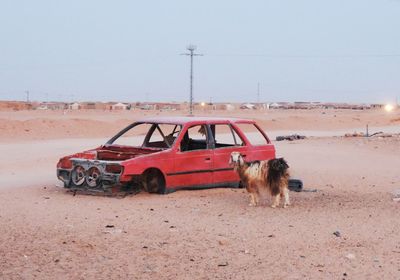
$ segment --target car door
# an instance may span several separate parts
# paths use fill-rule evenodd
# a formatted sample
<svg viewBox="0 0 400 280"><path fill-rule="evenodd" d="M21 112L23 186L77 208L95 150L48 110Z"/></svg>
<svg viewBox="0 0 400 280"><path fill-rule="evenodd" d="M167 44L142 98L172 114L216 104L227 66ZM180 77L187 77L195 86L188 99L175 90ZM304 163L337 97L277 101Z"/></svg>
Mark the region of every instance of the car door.
<svg viewBox="0 0 400 280"><path fill-rule="evenodd" d="M239 182L239 178L237 174L229 164L230 155L234 151L239 152L246 157L247 146L246 146L244 141L232 127L229 123L210 124L210 129L214 139L214 143L213 178L213 183L216 185L230 185Z"/></svg>
<svg viewBox="0 0 400 280"><path fill-rule="evenodd" d="M171 188L200 188L209 186L212 182L213 151L210 148L210 143L207 128L205 124L201 125L193 125L182 131L182 135L178 138L177 148L175 152L173 163L174 167L174 172L167 174Z"/></svg>

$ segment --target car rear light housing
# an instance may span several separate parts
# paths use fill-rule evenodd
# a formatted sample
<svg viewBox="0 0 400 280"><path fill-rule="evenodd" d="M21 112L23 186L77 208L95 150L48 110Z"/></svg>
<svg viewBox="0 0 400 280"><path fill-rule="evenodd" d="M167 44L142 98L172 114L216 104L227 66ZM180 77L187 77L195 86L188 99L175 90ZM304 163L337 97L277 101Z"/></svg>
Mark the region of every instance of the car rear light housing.
<svg viewBox="0 0 400 280"><path fill-rule="evenodd" d="M107 164L105 170L106 172L116 174L120 174L122 173L123 167L121 165L117 164Z"/></svg>

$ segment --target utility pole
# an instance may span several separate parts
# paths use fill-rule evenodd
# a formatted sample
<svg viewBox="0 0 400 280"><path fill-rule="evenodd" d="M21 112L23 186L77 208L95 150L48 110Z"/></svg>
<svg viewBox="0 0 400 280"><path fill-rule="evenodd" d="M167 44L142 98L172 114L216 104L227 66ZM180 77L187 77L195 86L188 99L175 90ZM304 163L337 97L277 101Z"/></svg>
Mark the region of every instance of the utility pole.
<svg viewBox="0 0 400 280"><path fill-rule="evenodd" d="M189 102L190 100L189 109L189 114L192 115L193 113L193 56L203 56L203 54L198 54L193 52L198 48L194 45L189 45L188 44L187 49L190 53L184 53L180 55L183 55L190 56L190 97Z"/></svg>
<svg viewBox="0 0 400 280"><path fill-rule="evenodd" d="M257 86L257 104L261 103L260 102L260 84L258 81Z"/></svg>
<svg viewBox="0 0 400 280"><path fill-rule="evenodd" d="M26 90L25 92L26 94L26 98L28 104L30 102L29 95L29 90Z"/></svg>

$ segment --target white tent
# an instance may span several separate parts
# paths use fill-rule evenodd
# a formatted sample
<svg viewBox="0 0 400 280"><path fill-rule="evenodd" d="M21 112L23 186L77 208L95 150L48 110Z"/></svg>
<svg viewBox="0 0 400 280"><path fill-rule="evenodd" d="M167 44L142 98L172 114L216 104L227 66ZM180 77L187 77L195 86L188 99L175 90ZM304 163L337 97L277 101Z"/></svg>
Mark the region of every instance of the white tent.
<svg viewBox="0 0 400 280"><path fill-rule="evenodd" d="M127 110L128 106L128 105L121 103L118 103L114 104L111 106L112 110Z"/></svg>
<svg viewBox="0 0 400 280"><path fill-rule="evenodd" d="M80 104L75 102L75 103L69 105L69 108L72 110L76 110L80 109Z"/></svg>

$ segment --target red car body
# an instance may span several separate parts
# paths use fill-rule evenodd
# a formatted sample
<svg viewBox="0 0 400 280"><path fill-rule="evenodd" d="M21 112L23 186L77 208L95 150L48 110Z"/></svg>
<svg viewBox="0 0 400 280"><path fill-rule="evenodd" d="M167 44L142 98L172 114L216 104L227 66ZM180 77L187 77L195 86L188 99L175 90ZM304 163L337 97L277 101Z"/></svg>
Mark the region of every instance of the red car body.
<svg viewBox="0 0 400 280"><path fill-rule="evenodd" d="M239 177L229 164L230 153L237 151L246 157L246 161L264 160L275 158L275 150L274 146L263 131L253 120L230 118L192 117L169 117L167 118L149 118L138 121L129 126L112 138L104 145L97 148L61 158L57 165L57 177L63 181L66 188L77 189L109 191L116 187L140 187L150 192L165 193L180 189L185 189L219 187L238 187L240 182ZM149 131L142 131L143 143L136 145L118 144L119 141L132 131L144 126L148 127ZM254 134L261 143L249 140ZM243 131L242 127L253 129L251 133ZM170 129L171 133L166 136L165 129Z"/></svg>

